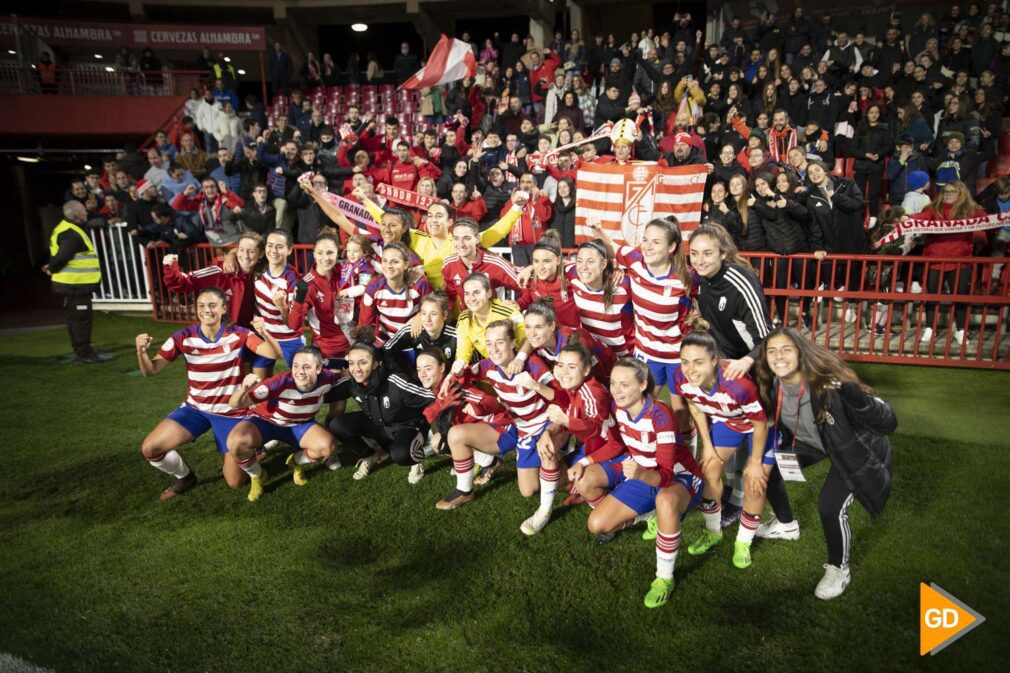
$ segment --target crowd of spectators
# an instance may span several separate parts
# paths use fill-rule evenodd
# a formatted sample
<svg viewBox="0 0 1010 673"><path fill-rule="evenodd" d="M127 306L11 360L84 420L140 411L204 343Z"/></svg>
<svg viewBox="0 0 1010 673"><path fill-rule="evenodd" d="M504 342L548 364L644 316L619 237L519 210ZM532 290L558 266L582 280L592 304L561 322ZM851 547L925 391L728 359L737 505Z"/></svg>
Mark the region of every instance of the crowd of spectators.
<svg viewBox="0 0 1010 673"><path fill-rule="evenodd" d="M480 65L477 76L417 93L422 124L406 125L395 115L366 112L354 101L336 113L319 104L320 92L341 83L362 84L361 74L384 70L372 53L363 71L358 60L342 71L326 53L320 61L310 53L297 78L283 45L275 44L268 70L276 101L266 107L253 96L238 100L234 70L222 55L203 54L209 86L192 90L180 123L159 132L144 155L131 146L74 182L67 194L85 202L91 217L123 222L139 243L167 242L177 251L199 241L227 245L243 231L285 228L301 243L310 243L327 218L299 186L298 176L312 171L316 186L346 196L359 189L374 199L379 182L450 202L456 213L470 215L488 227L509 205L510 191L520 187L532 193L523 216L527 235L512 239L519 264L540 229L557 228L566 247L574 243L575 174L581 163L651 160L671 165L705 164L709 174L702 220L725 225L743 252L869 254L883 229L899 222L898 211L964 217L980 206L990 213L1010 210L1010 187L1001 139L1010 81L1010 15L996 4L971 4L963 14L956 5L939 21L928 12L913 20L894 11L876 34L840 29L827 10L810 19L801 6L786 18L767 13L751 31L735 16L716 39L708 39L690 14L678 14L669 30L647 29L625 37L555 33L545 46L513 33L469 42ZM1003 253L1010 229L982 235L956 234L905 238L894 252L946 257ZM551 149L584 139L602 124L626 118L637 121L634 144L614 147L606 138L551 155ZM391 68L400 82L423 64L405 43ZM956 200L956 210L942 209L947 192ZM839 287L856 281L841 274L833 279ZM415 224L424 228L424 210L415 210ZM932 291L946 278L927 278Z"/></svg>

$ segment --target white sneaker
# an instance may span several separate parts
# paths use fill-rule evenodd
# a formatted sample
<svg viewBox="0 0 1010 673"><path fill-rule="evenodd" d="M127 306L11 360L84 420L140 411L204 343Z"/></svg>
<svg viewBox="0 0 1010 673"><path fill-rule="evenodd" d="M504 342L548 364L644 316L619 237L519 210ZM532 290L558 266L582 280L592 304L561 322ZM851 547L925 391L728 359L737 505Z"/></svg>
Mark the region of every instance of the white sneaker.
<svg viewBox="0 0 1010 673"><path fill-rule="evenodd" d="M425 472L423 464L417 463L412 466L408 474L408 483L412 485L416 484L424 478Z"/></svg>
<svg viewBox="0 0 1010 673"><path fill-rule="evenodd" d="M833 296L832 299L834 302L839 304L844 302L845 298L841 296ZM846 287L842 285L835 289L839 292L845 291Z"/></svg>
<svg viewBox="0 0 1010 673"><path fill-rule="evenodd" d="M794 519L791 523L783 523L773 516L769 520L760 524L756 532L756 536L760 538L784 540L798 540L800 536L800 529L798 521Z"/></svg>
<svg viewBox="0 0 1010 673"><path fill-rule="evenodd" d="M962 346L966 341L964 330L959 329L954 331L954 340L958 346Z"/></svg>
<svg viewBox="0 0 1010 673"><path fill-rule="evenodd" d="M922 293L922 287L920 283L914 280L911 285L911 293L918 294Z"/></svg>
<svg viewBox="0 0 1010 673"><path fill-rule="evenodd" d="M551 510L543 510L538 508L534 514L523 522L520 527L521 532L528 536L532 536L542 531L549 521L551 516Z"/></svg>
<svg viewBox="0 0 1010 673"><path fill-rule="evenodd" d="M334 453L325 461L325 465L327 469L332 470L336 470L342 468L342 464L338 456Z"/></svg>
<svg viewBox="0 0 1010 673"><path fill-rule="evenodd" d="M920 342L924 343L931 342L933 335L933 331L931 327L927 327L922 330L920 337Z"/></svg>
<svg viewBox="0 0 1010 673"><path fill-rule="evenodd" d="M850 581L850 572L848 567L841 568L827 564L823 564L826 571L823 577L818 584L815 590L815 596L823 600L829 600L837 597L843 593Z"/></svg>
<svg viewBox="0 0 1010 673"><path fill-rule="evenodd" d="M844 316L844 322L849 323L853 323L856 319L856 310L850 306L845 309Z"/></svg>
<svg viewBox="0 0 1010 673"><path fill-rule="evenodd" d="M355 471L351 477L355 480L361 480L369 476L371 470L378 461L377 455L373 454L372 456L358 460Z"/></svg>
<svg viewBox="0 0 1010 673"><path fill-rule="evenodd" d="M281 442L275 439L267 442L263 445L263 448L268 450L277 448L277 447L281 446Z"/></svg>

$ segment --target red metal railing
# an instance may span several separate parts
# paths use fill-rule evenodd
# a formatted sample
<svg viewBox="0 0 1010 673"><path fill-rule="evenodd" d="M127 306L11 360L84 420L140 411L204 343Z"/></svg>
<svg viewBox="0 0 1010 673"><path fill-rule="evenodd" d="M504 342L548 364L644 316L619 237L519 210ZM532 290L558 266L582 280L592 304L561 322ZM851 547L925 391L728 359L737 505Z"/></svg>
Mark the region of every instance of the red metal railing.
<svg viewBox="0 0 1010 673"><path fill-rule="evenodd" d="M943 258L875 256L830 256L820 261L809 255L783 257L770 253L746 253L747 258L761 278L773 320L796 327L849 361L965 367L1009 370L1007 324L1010 319L1010 270L994 281L993 269L1008 260L997 258ZM153 316L158 321L186 322L195 320L193 296L171 294L164 283L161 262L166 246L147 249ZM220 250L201 243L182 252L185 268L194 269L213 264ZM292 263L300 274L308 271L310 245L295 245ZM963 312L965 325L956 325L966 337L959 344L955 335L955 316ZM933 331L926 341L920 340L926 327ZM933 315L926 319L931 306ZM498 251L508 255L508 248Z"/></svg>
<svg viewBox="0 0 1010 673"><path fill-rule="evenodd" d="M207 73L203 71L164 70L160 71L126 71L112 64L80 67L56 68L53 81L45 81L36 67L11 64L0 64L0 94L36 95L43 94L115 96L122 95L167 96L187 96L190 88L200 89L207 78Z"/></svg>

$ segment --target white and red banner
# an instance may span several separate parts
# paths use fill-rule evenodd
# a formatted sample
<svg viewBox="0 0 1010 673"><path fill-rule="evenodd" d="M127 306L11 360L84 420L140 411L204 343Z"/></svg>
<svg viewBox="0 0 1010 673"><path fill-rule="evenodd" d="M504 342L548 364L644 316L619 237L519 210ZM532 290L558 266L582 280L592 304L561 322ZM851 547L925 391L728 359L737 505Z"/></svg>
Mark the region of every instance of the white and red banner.
<svg viewBox="0 0 1010 673"><path fill-rule="evenodd" d="M907 234L945 234L973 232L1003 227L1010 226L1010 212L1006 212L979 217L955 220L929 220L910 218L902 222L891 232L880 239L877 243L877 247L898 239Z"/></svg>
<svg viewBox="0 0 1010 673"><path fill-rule="evenodd" d="M425 64L420 70L400 85L399 89L418 89L458 81L467 76L475 78L477 71L477 62L471 47L468 43L442 34L439 41L433 50Z"/></svg>
<svg viewBox="0 0 1010 673"><path fill-rule="evenodd" d="M421 195L418 193L393 186L386 183L379 183L376 187L376 193L382 196L387 200L397 204L421 210L427 211L431 204L439 200L435 197Z"/></svg>
<svg viewBox="0 0 1010 673"><path fill-rule="evenodd" d="M662 167L652 161L624 165L610 164L586 164L577 172L577 185L575 226L576 242L580 243L594 237L593 230L586 224L588 219L599 219L602 226L615 242L638 246L644 226L653 219L669 215L676 216L685 235L699 226L707 172L705 166Z"/></svg>

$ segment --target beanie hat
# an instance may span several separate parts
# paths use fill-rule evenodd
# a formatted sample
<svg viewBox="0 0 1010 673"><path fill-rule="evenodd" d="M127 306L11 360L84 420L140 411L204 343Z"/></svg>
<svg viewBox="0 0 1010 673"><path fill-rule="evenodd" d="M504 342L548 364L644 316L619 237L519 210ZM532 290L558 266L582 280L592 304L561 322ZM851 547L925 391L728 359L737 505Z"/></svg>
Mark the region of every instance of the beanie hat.
<svg viewBox="0 0 1010 673"><path fill-rule="evenodd" d="M156 185L152 182L146 179L141 178L137 183L137 192L138 196L143 194L148 188L156 188Z"/></svg>
<svg viewBox="0 0 1010 673"><path fill-rule="evenodd" d="M641 99L640 95L636 92L632 92L629 97L628 102L629 106L633 104L641 104Z"/></svg>
<svg viewBox="0 0 1010 673"><path fill-rule="evenodd" d="M674 143L684 143L690 145L691 143L691 138L690 134L683 132L679 132L674 137Z"/></svg>
<svg viewBox="0 0 1010 673"><path fill-rule="evenodd" d="M930 179L928 173L921 171L912 171L907 178L907 187L909 191L915 191L929 184Z"/></svg>
<svg viewBox="0 0 1010 673"><path fill-rule="evenodd" d="M963 133L956 131L947 134L946 141L953 140L951 139L956 139L963 145L965 141L965 137Z"/></svg>

